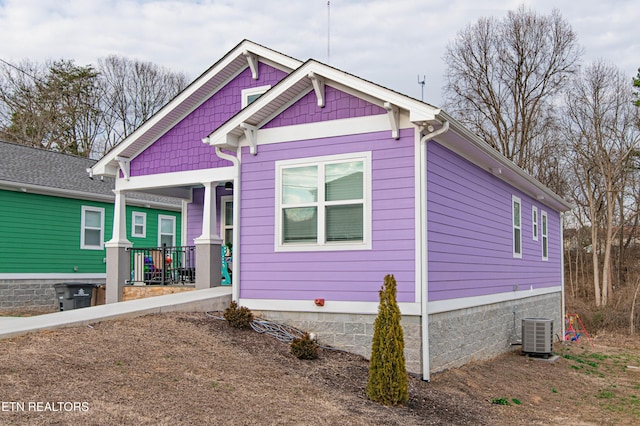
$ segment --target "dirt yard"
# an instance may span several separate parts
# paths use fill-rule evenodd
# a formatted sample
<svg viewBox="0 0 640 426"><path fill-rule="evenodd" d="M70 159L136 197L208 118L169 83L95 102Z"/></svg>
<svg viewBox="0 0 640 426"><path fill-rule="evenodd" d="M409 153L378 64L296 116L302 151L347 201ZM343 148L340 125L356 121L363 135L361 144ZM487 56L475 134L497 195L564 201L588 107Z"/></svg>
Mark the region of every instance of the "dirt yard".
<svg viewBox="0 0 640 426"><path fill-rule="evenodd" d="M213 319L202 313L153 315L134 319L96 323L91 326L43 332L0 341L0 425L111 425L115 424L166 425L230 424L237 425L427 425L507 425L522 424L619 425L640 423L640 368L640 354L640 343L603 336L596 339L595 350L584 340L569 344L554 344L554 351L561 356L553 363L510 353L496 359L433 375L430 383L411 378L410 399L405 407L385 407L368 401L364 393L368 372L368 361L358 356L336 351L322 350L318 361L301 361L290 354L288 345L268 336L229 328L224 321Z"/></svg>

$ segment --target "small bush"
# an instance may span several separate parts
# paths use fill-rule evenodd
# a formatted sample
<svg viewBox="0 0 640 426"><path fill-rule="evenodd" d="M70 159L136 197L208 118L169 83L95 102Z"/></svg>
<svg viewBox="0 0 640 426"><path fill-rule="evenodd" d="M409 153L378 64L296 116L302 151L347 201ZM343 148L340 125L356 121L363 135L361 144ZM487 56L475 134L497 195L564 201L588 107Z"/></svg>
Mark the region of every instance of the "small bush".
<svg viewBox="0 0 640 426"><path fill-rule="evenodd" d="M501 405L506 405L504 406L510 405L510 404L507 398L493 398L491 401L492 404Z"/></svg>
<svg viewBox="0 0 640 426"><path fill-rule="evenodd" d="M305 333L305 335L301 338L296 338L292 341L291 346L291 353L299 359L308 360L318 359L318 347L316 343L310 339L309 333Z"/></svg>
<svg viewBox="0 0 640 426"><path fill-rule="evenodd" d="M225 319L231 327L242 329L249 328L251 323L254 318L253 313L246 307L239 307L235 301L231 301L229 308L225 309L224 316Z"/></svg>

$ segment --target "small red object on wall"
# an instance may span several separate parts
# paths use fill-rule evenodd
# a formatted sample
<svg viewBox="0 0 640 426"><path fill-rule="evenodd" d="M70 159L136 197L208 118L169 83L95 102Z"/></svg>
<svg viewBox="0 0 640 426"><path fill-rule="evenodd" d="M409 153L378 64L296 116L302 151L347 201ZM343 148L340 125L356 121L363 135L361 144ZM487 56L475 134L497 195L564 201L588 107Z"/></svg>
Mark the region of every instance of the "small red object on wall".
<svg viewBox="0 0 640 426"><path fill-rule="evenodd" d="M324 304L325 300L322 298L318 298L314 300L315 305L318 306L324 306Z"/></svg>

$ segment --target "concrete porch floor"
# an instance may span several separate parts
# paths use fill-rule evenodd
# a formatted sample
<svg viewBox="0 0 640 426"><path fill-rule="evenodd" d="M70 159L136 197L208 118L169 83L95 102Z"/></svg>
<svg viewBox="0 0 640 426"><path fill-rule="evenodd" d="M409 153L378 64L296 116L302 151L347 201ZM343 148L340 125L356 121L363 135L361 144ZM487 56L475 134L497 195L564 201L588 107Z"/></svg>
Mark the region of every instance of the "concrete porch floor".
<svg viewBox="0 0 640 426"><path fill-rule="evenodd" d="M112 319L130 318L155 313L178 312L216 311L226 309L231 301L231 286L225 286L179 293L96 306L28 317L2 317L0 324L0 339L12 337L42 330L49 330L66 327L86 325Z"/></svg>

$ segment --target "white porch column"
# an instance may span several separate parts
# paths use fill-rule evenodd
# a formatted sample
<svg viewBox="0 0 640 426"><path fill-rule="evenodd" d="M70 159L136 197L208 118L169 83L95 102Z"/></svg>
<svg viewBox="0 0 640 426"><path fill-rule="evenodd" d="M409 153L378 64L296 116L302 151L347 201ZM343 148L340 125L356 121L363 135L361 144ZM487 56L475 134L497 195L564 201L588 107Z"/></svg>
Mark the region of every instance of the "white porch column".
<svg viewBox="0 0 640 426"><path fill-rule="evenodd" d="M196 289L204 289L221 285L221 252L222 240L219 235L217 229L217 197L216 190L217 182L208 182L203 183L205 190L204 197L202 235L194 240L196 248Z"/></svg>
<svg viewBox="0 0 640 426"><path fill-rule="evenodd" d="M106 251L106 303L121 302L123 287L126 281L130 279L130 257L129 253L126 249L132 247L131 242L127 239L126 232L126 207L125 194L120 190L114 190L115 196L114 213L112 239L105 243Z"/></svg>

